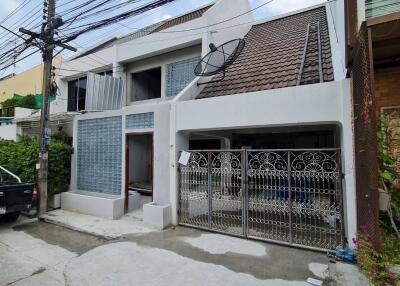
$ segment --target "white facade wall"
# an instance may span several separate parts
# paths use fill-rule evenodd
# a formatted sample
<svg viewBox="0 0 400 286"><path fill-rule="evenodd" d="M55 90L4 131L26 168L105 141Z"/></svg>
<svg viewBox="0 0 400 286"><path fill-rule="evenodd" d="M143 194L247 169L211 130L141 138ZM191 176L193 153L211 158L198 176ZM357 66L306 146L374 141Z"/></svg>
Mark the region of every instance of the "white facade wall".
<svg viewBox="0 0 400 286"><path fill-rule="evenodd" d="M326 11L330 38L332 58L332 62L334 67L334 76L335 80L341 80L346 78L346 71L345 52L346 42L345 38L344 5L344 0L334 0L327 2L326 6Z"/></svg>
<svg viewBox="0 0 400 286"><path fill-rule="evenodd" d="M240 128L248 128L334 124L338 125L341 131L342 167L345 178L344 191L346 226L346 237L356 237L356 217L354 175L354 153L353 144L350 83L346 78L345 80L309 85L293 87L234 95L179 102L175 103L172 109L171 127L176 129L171 134L171 163L173 167L171 171L171 188L172 222L177 224L177 190L178 192L176 158L179 151L187 148L188 140L186 132L218 130Z"/></svg>
<svg viewBox="0 0 400 286"><path fill-rule="evenodd" d="M5 125L6 124L0 125L0 139L17 141L19 137L23 135L22 132L21 128L19 127L15 121L15 119L23 118L31 115L39 111L32 109L24 108L20 107L16 107L14 113L14 120L11 124Z"/></svg>
<svg viewBox="0 0 400 286"><path fill-rule="evenodd" d="M17 141L17 126L14 122L13 124L9 124L5 125L6 124L0 125L0 139Z"/></svg>
<svg viewBox="0 0 400 286"><path fill-rule="evenodd" d="M170 183L169 168L169 129L170 131L169 120L170 108L169 104L163 104L143 104L139 106L130 106L126 107L121 110L93 113L76 116L74 120L74 129L73 144L75 151L72 157L71 176L71 191L79 195L84 194L86 190L79 190L77 186L77 154L76 150L77 146L77 121L98 118L102 118L114 116L122 116L122 149L121 182L121 194L118 196L113 196L115 200L125 199L125 162L126 151L125 148L127 134L138 134L142 133L153 132L153 136L154 140L153 144L154 148L153 169L153 201L159 205L165 205L169 204L169 187ZM147 113L154 112L154 128L140 129L125 129L125 116L132 114ZM115 207L123 207L123 204L115 204L114 200L110 200L102 202L111 204ZM84 208L78 210L76 207L72 211L78 211L85 213ZM102 196L102 194L92 193L91 196ZM115 212L123 215L123 209ZM65 209L70 209L69 206L64 206Z"/></svg>

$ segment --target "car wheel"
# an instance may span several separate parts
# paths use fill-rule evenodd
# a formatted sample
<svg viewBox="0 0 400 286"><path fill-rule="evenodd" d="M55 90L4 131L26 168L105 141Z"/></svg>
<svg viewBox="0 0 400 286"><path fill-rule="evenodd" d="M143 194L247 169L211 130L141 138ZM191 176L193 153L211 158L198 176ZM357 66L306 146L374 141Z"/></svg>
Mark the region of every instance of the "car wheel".
<svg viewBox="0 0 400 286"><path fill-rule="evenodd" d="M14 212L12 213L8 213L4 215L3 220L7 222L13 222L17 220L20 214L20 212Z"/></svg>

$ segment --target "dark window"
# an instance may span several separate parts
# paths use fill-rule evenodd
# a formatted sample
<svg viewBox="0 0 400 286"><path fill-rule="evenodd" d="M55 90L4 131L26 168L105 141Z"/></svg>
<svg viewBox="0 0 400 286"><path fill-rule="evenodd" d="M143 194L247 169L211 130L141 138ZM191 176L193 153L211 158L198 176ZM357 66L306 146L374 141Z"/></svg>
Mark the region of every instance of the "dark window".
<svg viewBox="0 0 400 286"><path fill-rule="evenodd" d="M111 70L106 70L108 71L104 71L96 74L104 76L106 75L111 76L113 76L113 71Z"/></svg>
<svg viewBox="0 0 400 286"><path fill-rule="evenodd" d="M241 134L233 134L233 140L232 149L241 149L242 147L246 147L254 149L297 149L320 148L335 148L334 131L308 131L306 132L275 133Z"/></svg>
<svg viewBox="0 0 400 286"><path fill-rule="evenodd" d="M86 92L87 79L88 78L84 77L71 81L68 82L68 111L77 111L84 110L85 108Z"/></svg>
<svg viewBox="0 0 400 286"><path fill-rule="evenodd" d="M219 139L209 139L203 140L199 139L195 139L193 140L189 140L189 149L192 150L214 150L221 149L221 140Z"/></svg>
<svg viewBox="0 0 400 286"><path fill-rule="evenodd" d="M161 68L157 68L148 70L132 74L132 78L133 88L131 96L131 101L137 101L157 98L161 98Z"/></svg>
<svg viewBox="0 0 400 286"><path fill-rule="evenodd" d="M76 91L77 80L73 80L75 81L69 81L68 84L68 106L67 110L70 111L76 111L77 109L77 89Z"/></svg>

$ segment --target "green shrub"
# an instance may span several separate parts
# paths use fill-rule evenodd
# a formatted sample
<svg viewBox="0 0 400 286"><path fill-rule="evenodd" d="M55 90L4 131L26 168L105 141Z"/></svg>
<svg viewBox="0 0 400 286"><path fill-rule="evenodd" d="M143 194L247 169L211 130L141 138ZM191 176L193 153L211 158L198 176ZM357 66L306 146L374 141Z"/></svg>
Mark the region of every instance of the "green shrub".
<svg viewBox="0 0 400 286"><path fill-rule="evenodd" d="M0 140L0 165L8 169L20 177L23 182L28 182L37 183L37 175L36 164L38 161L38 140L36 139L27 138L17 143L12 141ZM49 148L49 163L48 186L48 194L50 195L68 190L70 179L70 165L71 161L72 147L65 143L57 140L51 140Z"/></svg>
<svg viewBox="0 0 400 286"><path fill-rule="evenodd" d="M36 103L35 96L32 94L27 94L29 95L18 97L16 97L10 98L0 103L1 107L4 108L22 107L27 108L33 109L37 108Z"/></svg>
<svg viewBox="0 0 400 286"><path fill-rule="evenodd" d="M374 246L369 236L364 232L358 233L358 240L356 241L357 249L357 261L364 273L374 285L397 285L396 283L400 281L400 277L394 273L390 271L390 266L396 264L400 264L400 241L398 241L394 235L383 230L382 232L381 238L377 246Z"/></svg>
<svg viewBox="0 0 400 286"><path fill-rule="evenodd" d="M0 103L2 108L6 108L15 107L17 103L17 100L14 98L10 98Z"/></svg>

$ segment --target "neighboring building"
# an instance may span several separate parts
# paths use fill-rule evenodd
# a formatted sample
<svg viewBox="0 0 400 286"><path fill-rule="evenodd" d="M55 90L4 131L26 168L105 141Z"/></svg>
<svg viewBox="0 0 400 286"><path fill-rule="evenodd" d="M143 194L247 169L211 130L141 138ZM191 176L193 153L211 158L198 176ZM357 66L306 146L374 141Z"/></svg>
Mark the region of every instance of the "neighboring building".
<svg viewBox="0 0 400 286"><path fill-rule="evenodd" d="M241 236L318 249L332 249L356 235L356 207L352 119L351 82L346 78L345 59L344 1L332 1L299 11L256 22L252 19L248 0L219 0L213 4L143 29L123 38L63 63L59 68L63 75L60 79L61 96L57 99L72 112L99 111L74 116L74 152L72 166L71 191L62 195L62 209L115 219L138 206L141 198L136 191L151 193L153 201L143 206L143 221L162 228L170 224L183 224ZM199 85L211 79L194 77L193 70L200 58L209 52L209 43L217 45L242 37L246 42L243 52L227 71L224 79L215 83ZM180 158L182 150L189 152L188 162Z"/></svg>
<svg viewBox="0 0 400 286"><path fill-rule="evenodd" d="M37 136L40 134L38 125L41 105L42 79L42 65L38 65L34 67L18 74L14 74L5 78L0 81L0 139L17 140L23 136ZM34 109L18 108L1 108L1 102L13 98L20 99L29 94L35 95L36 106L32 107ZM61 65L62 57L55 57L53 61L55 66ZM58 120L53 127L53 134L57 132L57 127L65 121ZM51 110L55 110L53 108L55 96L50 98L51 104ZM64 129L72 129L72 120L69 120L69 125ZM52 120L50 125L54 125L54 119L52 124ZM35 124L31 124L32 121L36 122Z"/></svg>
<svg viewBox="0 0 400 286"><path fill-rule="evenodd" d="M400 163L400 57L400 2L388 0L359 0L357 1L346 1L347 63L349 74L353 82L354 120L355 143L357 176L357 207L358 227L367 226L369 234L376 240L379 238L378 181L377 175L378 171L376 134L377 120L380 114L388 115L393 132L393 144L392 153Z"/></svg>
<svg viewBox="0 0 400 286"><path fill-rule="evenodd" d="M42 63L18 74L14 74L5 78L0 80L0 103L7 99L12 98L15 94L24 96L30 94L36 95L37 94L41 94L42 90L42 69L43 71ZM55 65L59 65L61 61L61 57L57 57L53 59Z"/></svg>

